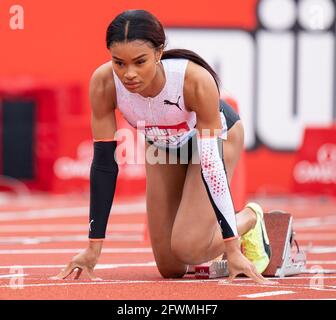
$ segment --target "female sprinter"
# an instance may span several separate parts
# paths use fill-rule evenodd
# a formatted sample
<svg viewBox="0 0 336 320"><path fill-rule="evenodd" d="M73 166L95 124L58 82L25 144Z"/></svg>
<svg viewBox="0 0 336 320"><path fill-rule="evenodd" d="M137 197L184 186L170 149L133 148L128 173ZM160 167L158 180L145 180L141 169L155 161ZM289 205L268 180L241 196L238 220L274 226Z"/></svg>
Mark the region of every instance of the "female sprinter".
<svg viewBox="0 0 336 320"><path fill-rule="evenodd" d="M90 176L90 222L89 243L87 249L75 256L69 264L54 278L63 280L77 268L77 279L83 270L94 280L93 270L101 253L118 173L118 165L114 157L117 146L115 139L116 128L115 109L119 109L127 121L136 128L139 121L146 125L142 129L146 137L146 155L153 154L151 147L160 155L158 163L146 159L147 191L146 195L149 231L154 255L159 272L166 278L183 277L189 266L209 261L225 253L228 260L229 282L239 274L244 274L258 283L269 283L261 274L269 263L270 249L263 219L262 209L256 204L250 203L236 216L228 186L243 147L243 127L238 115L224 102L220 100L218 80L217 75L205 61L192 51L179 49L164 51L166 39L162 24L150 13L143 10L129 10L120 14L112 21L107 30L106 41L112 60L98 67L91 78L90 95L92 110L92 127L94 142L94 154ZM188 160L169 163L169 155L175 151L180 161L186 152ZM191 160L190 148L196 144L198 163ZM241 240L245 249L244 256L240 249Z"/></svg>

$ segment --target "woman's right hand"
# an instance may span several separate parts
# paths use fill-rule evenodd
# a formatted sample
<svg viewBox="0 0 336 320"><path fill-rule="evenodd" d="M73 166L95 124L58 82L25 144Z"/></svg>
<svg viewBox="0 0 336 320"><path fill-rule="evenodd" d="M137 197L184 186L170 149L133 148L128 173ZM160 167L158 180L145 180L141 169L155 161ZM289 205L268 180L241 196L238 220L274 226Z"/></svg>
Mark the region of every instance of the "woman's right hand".
<svg viewBox="0 0 336 320"><path fill-rule="evenodd" d="M82 273L84 271L91 281L101 281L102 279L95 276L94 273L94 268L98 261L101 252L103 241L98 241L92 242L90 241L89 247L72 258L72 259L68 264L59 274L49 279L54 280L60 280L65 279L73 273L77 269L76 275L73 279L78 279Z"/></svg>

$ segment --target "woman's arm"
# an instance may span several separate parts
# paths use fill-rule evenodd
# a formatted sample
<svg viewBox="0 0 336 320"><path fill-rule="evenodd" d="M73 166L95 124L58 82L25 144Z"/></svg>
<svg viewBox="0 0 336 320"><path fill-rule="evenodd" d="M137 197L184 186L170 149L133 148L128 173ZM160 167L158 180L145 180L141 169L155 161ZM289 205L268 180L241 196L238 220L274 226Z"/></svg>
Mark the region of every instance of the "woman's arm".
<svg viewBox="0 0 336 320"><path fill-rule="evenodd" d="M190 64L188 67L186 76L187 86L192 94L185 93L191 109L196 112L197 122L196 127L198 131L198 145L201 167L202 178L222 232L223 239L228 242L227 247L234 246L232 247L238 249L237 240L230 245L228 240L238 239L238 235L234 209L223 162L221 154L222 146L222 140L218 138L222 131L222 125L219 110L219 94L213 77L204 69L198 66Z"/></svg>
<svg viewBox="0 0 336 320"><path fill-rule="evenodd" d="M73 257L66 267L56 276L50 279L56 280L65 279L76 269L78 269L75 279L78 279L83 270L91 280L99 280L94 274L94 268L99 258L102 248L109 216L113 200L118 172L118 166L114 157L116 146L116 142L114 138L116 130L116 125L114 109L115 109L114 87L113 78L109 77L113 73L108 70L108 63L94 71L90 84L91 120L94 144L94 155L90 172L90 202L89 225L89 243L87 248L82 252Z"/></svg>
<svg viewBox="0 0 336 320"><path fill-rule="evenodd" d="M107 73L104 66L96 70L91 79L90 84L91 122L94 144L94 155L90 172L90 206L89 229L89 239L97 241L105 238L106 228L114 196L118 172L118 166L115 157L115 151L118 143L114 140L116 130L114 88L113 76L106 76L113 73Z"/></svg>
<svg viewBox="0 0 336 320"><path fill-rule="evenodd" d="M243 273L258 283L271 283L260 275L255 267L240 251L237 228L234 209L223 162L220 152L219 143L222 144L221 138L218 142L218 136L221 134L222 127L219 110L219 94L213 77L204 69L190 62L187 69L185 80L184 95L186 104L191 111L196 111L198 136L198 146L201 165L201 170L202 178L222 232L222 236L225 243L225 251L227 254L228 266L230 274L228 281L232 281L237 275Z"/></svg>

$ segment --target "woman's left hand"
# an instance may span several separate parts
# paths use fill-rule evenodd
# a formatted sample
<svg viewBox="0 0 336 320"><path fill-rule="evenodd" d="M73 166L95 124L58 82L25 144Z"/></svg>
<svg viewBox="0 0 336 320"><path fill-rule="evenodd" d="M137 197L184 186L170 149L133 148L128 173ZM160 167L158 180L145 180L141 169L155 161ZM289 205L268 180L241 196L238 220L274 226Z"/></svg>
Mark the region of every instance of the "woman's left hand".
<svg viewBox="0 0 336 320"><path fill-rule="evenodd" d="M259 273L254 265L242 254L240 250L235 250L235 251L228 253L227 256L229 275L228 282L232 282L238 274L243 274L250 278L259 284L276 284L276 282L271 281L265 278Z"/></svg>

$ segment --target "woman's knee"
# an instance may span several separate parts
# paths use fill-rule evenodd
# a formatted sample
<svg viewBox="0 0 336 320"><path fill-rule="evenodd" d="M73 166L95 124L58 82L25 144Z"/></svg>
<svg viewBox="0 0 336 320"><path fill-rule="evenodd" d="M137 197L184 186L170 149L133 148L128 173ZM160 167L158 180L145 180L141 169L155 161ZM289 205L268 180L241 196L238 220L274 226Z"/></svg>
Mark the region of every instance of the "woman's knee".
<svg viewBox="0 0 336 320"><path fill-rule="evenodd" d="M157 264L157 267L159 272L163 278L181 278L186 274L187 270L187 266L185 265L175 265L175 266L164 264Z"/></svg>

